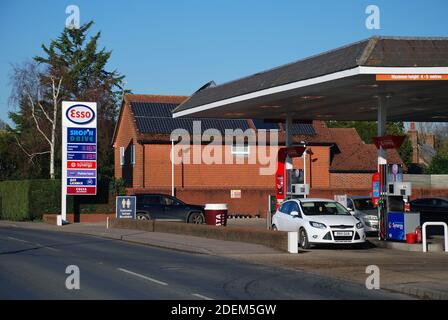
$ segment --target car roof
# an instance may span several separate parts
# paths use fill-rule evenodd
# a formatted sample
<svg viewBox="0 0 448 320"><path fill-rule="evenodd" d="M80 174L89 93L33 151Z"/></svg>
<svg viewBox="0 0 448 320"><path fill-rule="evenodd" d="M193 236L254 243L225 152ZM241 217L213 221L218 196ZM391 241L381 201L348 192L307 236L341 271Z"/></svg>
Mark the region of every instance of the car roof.
<svg viewBox="0 0 448 320"><path fill-rule="evenodd" d="M296 201L305 203L306 202L337 202L333 199L317 198L301 198L297 199L287 199L290 200L294 200Z"/></svg>
<svg viewBox="0 0 448 320"><path fill-rule="evenodd" d="M156 193L135 193L134 196L143 196L147 195L156 196L163 196L174 197L168 194Z"/></svg>
<svg viewBox="0 0 448 320"><path fill-rule="evenodd" d="M423 197L421 198L413 199L412 201L420 200L424 200L439 199L443 200L448 201L448 197Z"/></svg>

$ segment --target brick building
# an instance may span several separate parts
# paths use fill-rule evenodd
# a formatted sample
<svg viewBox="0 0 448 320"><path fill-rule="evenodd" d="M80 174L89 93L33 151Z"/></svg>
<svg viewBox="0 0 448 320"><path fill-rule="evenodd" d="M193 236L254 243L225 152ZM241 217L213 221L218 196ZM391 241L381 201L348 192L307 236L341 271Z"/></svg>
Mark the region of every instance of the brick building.
<svg viewBox="0 0 448 320"><path fill-rule="evenodd" d="M410 127L407 133L411 142L412 148L412 164L414 165L426 167L430 164L432 159L436 153L435 147L436 143L436 137L434 133L419 132L416 128L414 122L410 122Z"/></svg>
<svg viewBox="0 0 448 320"><path fill-rule="evenodd" d="M193 119L173 119L170 112L188 97L178 96L138 95L125 95L113 139L115 162L115 177L125 179L129 193L157 192L164 193L171 193L171 148L170 134L175 129L181 128L192 133ZM266 214L269 194L274 194L274 171L272 175L260 175L260 168L265 166L258 163L250 163L249 158L260 152L270 153L257 143L256 145L222 145L222 156L235 160L233 164L194 164L190 156L188 161L174 165L174 183L176 196L189 203L210 203L221 202L228 203L230 214L246 214L263 216ZM369 194L371 174L376 171L376 149L374 145L363 143L354 128L327 128L324 122L315 121L311 124L293 124L293 143L306 142L308 146L306 160L306 182L310 184L312 196L333 197L334 194ZM224 133L224 129L254 129L258 143L260 129L278 130L279 146L285 143L284 124L266 123L262 120L194 119L201 122L202 132L210 128L215 128ZM389 162L402 163L397 151L388 151ZM294 168L303 169L303 158L295 158L293 162ZM206 143L199 147L205 152Z"/></svg>

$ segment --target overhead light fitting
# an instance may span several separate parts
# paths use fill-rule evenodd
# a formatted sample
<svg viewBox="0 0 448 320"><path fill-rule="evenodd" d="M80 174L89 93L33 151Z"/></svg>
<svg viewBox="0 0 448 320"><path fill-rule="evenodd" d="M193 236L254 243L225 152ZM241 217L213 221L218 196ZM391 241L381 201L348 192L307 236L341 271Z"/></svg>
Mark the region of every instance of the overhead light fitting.
<svg viewBox="0 0 448 320"><path fill-rule="evenodd" d="M301 96L300 99L306 101L311 101L323 99L326 96Z"/></svg>

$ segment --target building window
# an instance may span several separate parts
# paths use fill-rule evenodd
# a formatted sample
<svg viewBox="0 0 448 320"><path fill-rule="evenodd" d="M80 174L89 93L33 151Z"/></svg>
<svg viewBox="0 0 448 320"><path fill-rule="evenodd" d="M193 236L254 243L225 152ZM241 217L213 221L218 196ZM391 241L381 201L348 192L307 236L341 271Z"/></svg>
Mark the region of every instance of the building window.
<svg viewBox="0 0 448 320"><path fill-rule="evenodd" d="M124 147L120 147L120 165L123 166L124 166L125 162L125 149Z"/></svg>
<svg viewBox="0 0 448 320"><path fill-rule="evenodd" d="M132 148L130 148L131 158L131 164L134 165L135 165L136 161L136 155L135 157L136 149L136 148L134 144L133 143L130 147Z"/></svg>
<svg viewBox="0 0 448 320"><path fill-rule="evenodd" d="M237 157L248 157L250 153L250 149L249 145L232 145L231 154Z"/></svg>

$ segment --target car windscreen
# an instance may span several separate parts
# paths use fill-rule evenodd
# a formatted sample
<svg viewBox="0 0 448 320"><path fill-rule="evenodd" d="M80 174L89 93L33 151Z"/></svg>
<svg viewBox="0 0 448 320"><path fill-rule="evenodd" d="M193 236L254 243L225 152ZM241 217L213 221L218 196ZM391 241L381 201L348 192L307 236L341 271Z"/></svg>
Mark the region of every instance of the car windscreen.
<svg viewBox="0 0 448 320"><path fill-rule="evenodd" d="M354 204L356 209L359 210L374 210L375 208L375 207L371 199L369 198L365 198L367 199L353 199Z"/></svg>
<svg viewBox="0 0 448 320"><path fill-rule="evenodd" d="M301 205L303 211L305 215L315 216L318 215L350 215L349 211L340 204L336 202L332 202L328 201L329 202L319 201L313 202L302 202Z"/></svg>

